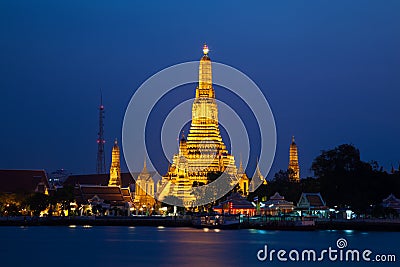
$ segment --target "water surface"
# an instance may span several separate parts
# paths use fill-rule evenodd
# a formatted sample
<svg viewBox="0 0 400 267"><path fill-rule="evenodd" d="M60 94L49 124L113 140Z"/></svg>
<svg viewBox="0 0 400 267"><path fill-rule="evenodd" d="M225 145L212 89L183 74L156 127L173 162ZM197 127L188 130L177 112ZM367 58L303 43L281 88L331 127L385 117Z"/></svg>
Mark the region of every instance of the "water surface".
<svg viewBox="0 0 400 267"><path fill-rule="evenodd" d="M0 266L70 266L110 266L114 267L125 266L269 266L398 266L400 255L399 245L400 233L382 232L328 231L313 231L309 232L291 231L235 230L222 230L218 232L214 230L205 231L201 229L183 228L131 227L85 227L81 226L71 227L0 227ZM396 263L358 262L294 262L280 262L275 258L273 262L267 261L262 262L257 259L257 252L267 244L269 249L301 250L306 249L322 250L331 247L336 248L336 241L340 238L346 239L348 248L363 250L369 249L376 253L399 255Z"/></svg>

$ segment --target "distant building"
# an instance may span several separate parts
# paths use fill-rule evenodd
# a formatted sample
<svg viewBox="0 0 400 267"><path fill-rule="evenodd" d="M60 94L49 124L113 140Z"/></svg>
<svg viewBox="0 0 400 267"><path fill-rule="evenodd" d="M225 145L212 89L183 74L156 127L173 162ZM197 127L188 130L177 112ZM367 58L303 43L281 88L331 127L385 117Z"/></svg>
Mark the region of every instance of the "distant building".
<svg viewBox="0 0 400 267"><path fill-rule="evenodd" d="M35 193L39 193L48 194L49 185L46 173L44 170L0 170L0 193L28 194Z"/></svg>
<svg viewBox="0 0 400 267"><path fill-rule="evenodd" d="M298 151L294 136L292 138L292 142L290 146L289 155L289 163L288 170L289 170L293 171L289 173L289 180L295 182L299 182L300 180L300 172L298 160Z"/></svg>
<svg viewBox="0 0 400 267"><path fill-rule="evenodd" d="M265 178L262 174L259 168L258 162L257 161L256 171L254 175L251 180L249 187L249 191L252 192L254 192L257 188L258 186L262 184L266 185L267 184L267 180Z"/></svg>
<svg viewBox="0 0 400 267"><path fill-rule="evenodd" d="M120 158L120 150L118 144L116 139L112 150L112 161L110 169L110 177L108 185L111 186L121 186L122 184L121 177Z"/></svg>
<svg viewBox="0 0 400 267"><path fill-rule="evenodd" d="M89 213L103 215L129 215L133 208L135 183L133 176L129 173L121 173L120 166L120 152L117 141L115 141L112 151L112 160L110 168L110 174L70 175L63 185L67 185L74 186L74 193L76 201L80 208L81 214L87 214Z"/></svg>
<svg viewBox="0 0 400 267"><path fill-rule="evenodd" d="M239 168L237 173L238 177L238 180L239 190L241 190L243 195L246 196L249 194L249 189L250 181L247 175L244 170L243 165L241 160L240 163Z"/></svg>
<svg viewBox="0 0 400 267"><path fill-rule="evenodd" d="M145 159L142 172L138 175L138 177L136 181L136 185L134 199L134 204L137 210L138 209L146 210L148 211L153 207L156 202L154 196L155 190L155 186L154 181L152 177L153 175L147 169L146 161Z"/></svg>
<svg viewBox="0 0 400 267"><path fill-rule="evenodd" d="M299 210L302 216L313 216L324 217L324 218L328 217L328 213L329 209L326 205L326 203L323 199L320 193L302 193L299 200L297 204L297 210Z"/></svg>
<svg viewBox="0 0 400 267"><path fill-rule="evenodd" d="M71 174L66 170L64 169L60 169L50 173L48 177L48 180L51 187L54 186L61 186Z"/></svg>
<svg viewBox="0 0 400 267"><path fill-rule="evenodd" d="M294 206L293 202L286 201L283 195L282 197L277 191L273 196L271 196L269 200L265 202L262 202L263 206L264 206L262 209L266 215L270 215L275 216L281 214L281 213L286 214L293 212L295 206Z"/></svg>
<svg viewBox="0 0 400 267"><path fill-rule="evenodd" d="M242 196L238 193L233 193L232 195L227 198L227 200L222 202L218 205L213 207L213 210L221 214L242 214L251 216L255 215L256 211L256 207Z"/></svg>
<svg viewBox="0 0 400 267"><path fill-rule="evenodd" d="M400 199L397 198L393 195L395 194L390 194L389 196L382 201L382 206L385 208L391 208L395 210L400 214Z"/></svg>

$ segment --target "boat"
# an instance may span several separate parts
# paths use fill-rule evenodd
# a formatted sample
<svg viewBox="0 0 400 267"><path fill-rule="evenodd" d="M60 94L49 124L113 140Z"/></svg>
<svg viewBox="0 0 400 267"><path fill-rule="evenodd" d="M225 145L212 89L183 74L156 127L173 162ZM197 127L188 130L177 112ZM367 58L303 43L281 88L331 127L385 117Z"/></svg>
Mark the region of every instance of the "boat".
<svg viewBox="0 0 400 267"><path fill-rule="evenodd" d="M195 228L199 228L220 229L239 229L240 227L240 215L218 215L211 214L207 215L197 216L193 218L192 223Z"/></svg>

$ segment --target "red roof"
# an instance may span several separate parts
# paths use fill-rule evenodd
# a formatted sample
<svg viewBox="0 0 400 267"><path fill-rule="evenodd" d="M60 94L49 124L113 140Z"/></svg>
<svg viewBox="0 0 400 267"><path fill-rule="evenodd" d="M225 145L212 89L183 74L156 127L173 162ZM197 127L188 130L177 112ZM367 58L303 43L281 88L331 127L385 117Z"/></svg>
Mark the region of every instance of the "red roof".
<svg viewBox="0 0 400 267"><path fill-rule="evenodd" d="M49 187L47 176L44 170L0 170L0 192L7 193L32 193L37 192L44 193Z"/></svg>
<svg viewBox="0 0 400 267"><path fill-rule="evenodd" d="M68 177L64 183L64 185L69 185L73 186L78 185L98 185L107 186L109 181L109 174L89 174L85 175L72 175ZM127 187L132 184L135 184L135 181L130 173L121 173L122 187ZM135 172L131 174L135 175Z"/></svg>
<svg viewBox="0 0 400 267"><path fill-rule="evenodd" d="M232 195L228 197L226 201L221 202L218 206L212 207L215 209L220 209L229 207L233 209L255 209L251 202L250 202L237 193L233 193Z"/></svg>
<svg viewBox="0 0 400 267"><path fill-rule="evenodd" d="M75 191L76 198L78 203L82 202L86 203L90 198L91 200L94 196L98 196L101 200L102 199L107 203L119 203L128 202L132 201L128 189L122 189L116 186L105 186L83 185L78 186Z"/></svg>

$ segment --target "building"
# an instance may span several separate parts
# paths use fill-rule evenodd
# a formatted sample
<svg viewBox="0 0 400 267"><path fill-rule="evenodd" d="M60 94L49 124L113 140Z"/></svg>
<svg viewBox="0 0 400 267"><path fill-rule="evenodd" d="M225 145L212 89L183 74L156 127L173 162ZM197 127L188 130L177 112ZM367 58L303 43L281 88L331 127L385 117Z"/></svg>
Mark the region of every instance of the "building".
<svg viewBox="0 0 400 267"><path fill-rule="evenodd" d="M294 208L293 202L286 201L283 195L282 197L277 191L273 196L271 196L269 200L265 202L262 202L263 210L265 215L270 215L274 216L282 214L288 214L292 212L293 212Z"/></svg>
<svg viewBox="0 0 400 267"><path fill-rule="evenodd" d="M76 200L76 204L80 206L80 215L88 215L92 214L97 215L122 215L126 216L130 215L132 204L132 200L130 192L128 188L123 189L117 186L106 186L84 185L79 185L75 188L74 193Z"/></svg>
<svg viewBox="0 0 400 267"><path fill-rule="evenodd" d="M211 62L207 45L203 46L203 56L200 61L199 68L199 82L195 94L195 98L192 108L192 119L189 133L186 138L181 139L179 144L180 148L178 154L174 155L173 162L169 168L167 173L163 176L158 186L157 191L160 201L168 197L177 198L184 202L184 206L191 206L191 199L193 199L193 185L202 185L210 183L210 174L224 172L230 176L232 186L238 182L237 171L234 158L228 151L221 137L218 121L218 109L215 97L215 91L212 84L212 75ZM240 184L244 186L246 182ZM243 192L248 191L242 189Z"/></svg>
<svg viewBox="0 0 400 267"><path fill-rule="evenodd" d="M233 193L232 195L227 198L227 200L222 202L218 205L213 207L213 210L218 213L223 214L240 214L252 216L255 215L256 211L256 207L250 202L244 198L244 197L237 193Z"/></svg>
<svg viewBox="0 0 400 267"><path fill-rule="evenodd" d="M300 211L300 215L303 216L315 216L319 217L326 218L328 217L329 209L326 205L326 203L323 199L320 193L302 193L298 202L296 210Z"/></svg>
<svg viewBox="0 0 400 267"><path fill-rule="evenodd" d="M382 201L382 207L387 208L391 208L395 210L400 214L400 199L397 198L393 195L395 194L390 194L389 196Z"/></svg>
<svg viewBox="0 0 400 267"><path fill-rule="evenodd" d="M154 197L155 189L155 185L154 181L152 177L153 175L147 169L146 160L144 160L143 168L141 172L138 176L136 180L135 192L134 199L134 205L137 210L142 210L149 211L149 209L153 208L156 202Z"/></svg>
<svg viewBox="0 0 400 267"><path fill-rule="evenodd" d="M118 145L117 140L115 140L114 145L112 149L112 161L110 169L110 177L108 185L111 186L121 186L122 184L121 177L120 158L120 150Z"/></svg>
<svg viewBox="0 0 400 267"><path fill-rule="evenodd" d="M292 138L292 142L290 146L289 157L289 163L288 170L290 171L289 174L289 180L293 182L299 182L300 180L300 172L298 160L298 151L294 136Z"/></svg>
<svg viewBox="0 0 400 267"><path fill-rule="evenodd" d="M62 186L62 185L71 174L66 170L64 169L60 169L50 173L48 178L50 186L52 187L55 186Z"/></svg>
<svg viewBox="0 0 400 267"><path fill-rule="evenodd" d="M267 180L265 178L262 174L259 168L258 162L257 161L256 171L250 182L249 189L250 192L254 192L257 189L258 185L262 185L261 184L265 185L267 184Z"/></svg>
<svg viewBox="0 0 400 267"><path fill-rule="evenodd" d="M70 175L64 183L65 186L73 186L76 203L79 206L80 214L111 215L130 215L130 211L134 210L133 204L135 184L135 181L131 173L121 173L120 164L120 150L116 139L112 151L112 160L110 168L110 174Z"/></svg>
<svg viewBox="0 0 400 267"><path fill-rule="evenodd" d="M242 195L246 196L249 194L249 190L250 180L244 170L243 165L241 160L240 163L239 168L237 172L238 180L239 190L242 191Z"/></svg>
<svg viewBox="0 0 400 267"><path fill-rule="evenodd" d="M48 194L49 186L48 179L45 170L0 170L0 193L17 194L26 194L39 193Z"/></svg>

